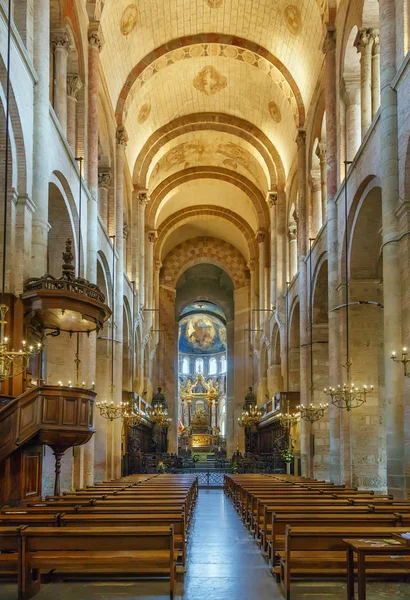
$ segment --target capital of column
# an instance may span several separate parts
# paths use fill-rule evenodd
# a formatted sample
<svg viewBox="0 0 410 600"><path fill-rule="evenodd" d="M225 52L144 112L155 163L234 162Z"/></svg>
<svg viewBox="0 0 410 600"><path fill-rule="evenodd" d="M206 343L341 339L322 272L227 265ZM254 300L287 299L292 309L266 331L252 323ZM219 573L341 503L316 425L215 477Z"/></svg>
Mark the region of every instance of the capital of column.
<svg viewBox="0 0 410 600"><path fill-rule="evenodd" d="M68 52L70 47L69 37L66 31L57 31L52 34L51 38L51 42L53 53L58 49L62 49Z"/></svg>
<svg viewBox="0 0 410 600"><path fill-rule="evenodd" d="M155 243L158 238L158 235L156 230L150 230L147 235L148 237L148 241L153 244Z"/></svg>
<svg viewBox="0 0 410 600"><path fill-rule="evenodd" d="M88 33L88 43L90 48L94 48L98 50L98 52L100 52L103 46L103 41L102 36L99 31L95 29L91 29Z"/></svg>
<svg viewBox="0 0 410 600"><path fill-rule="evenodd" d="M158 272L160 271L163 265L163 263L158 259L156 259L155 262L155 271Z"/></svg>
<svg viewBox="0 0 410 600"><path fill-rule="evenodd" d="M68 75L67 78L67 95L75 99L79 91L82 87L82 82L78 75Z"/></svg>
<svg viewBox="0 0 410 600"><path fill-rule="evenodd" d="M326 160L326 143L322 142L319 142L317 145L315 152L316 156L319 158L320 162L325 162Z"/></svg>
<svg viewBox="0 0 410 600"><path fill-rule="evenodd" d="M111 182L112 174L111 169L109 168L100 168L98 171L98 183L99 187L101 187L107 190Z"/></svg>
<svg viewBox="0 0 410 600"><path fill-rule="evenodd" d="M128 135L125 129L125 127L121 126L117 128L116 135L116 141L117 145L123 146L125 148L128 142Z"/></svg>
<svg viewBox="0 0 410 600"><path fill-rule="evenodd" d="M264 243L266 237L266 233L262 231L258 231L256 235L256 240L258 244Z"/></svg>
<svg viewBox="0 0 410 600"><path fill-rule="evenodd" d="M379 29L372 29L370 34L373 40L373 55L381 53L380 52L380 46Z"/></svg>
<svg viewBox="0 0 410 600"><path fill-rule="evenodd" d="M324 41L322 50L324 54L326 54L331 51L334 51L336 48L336 31L333 27L328 27Z"/></svg>
<svg viewBox="0 0 410 600"><path fill-rule="evenodd" d="M254 260L250 260L247 264L248 269L252 272L255 271L256 267L256 261Z"/></svg>
<svg viewBox="0 0 410 600"><path fill-rule="evenodd" d="M288 233L288 237L289 241L293 241L297 239L297 227L296 223L289 225Z"/></svg>
<svg viewBox="0 0 410 600"><path fill-rule="evenodd" d="M138 194L138 202L141 207L145 207L149 202L148 190L140 190L136 193Z"/></svg>
<svg viewBox="0 0 410 600"><path fill-rule="evenodd" d="M306 144L306 131L301 129L299 129L296 138L296 142L298 149L299 149L305 146Z"/></svg>
<svg viewBox="0 0 410 600"><path fill-rule="evenodd" d="M276 206L277 204L278 196L276 192L270 191L268 193L268 199L267 197L269 207L272 208Z"/></svg>
<svg viewBox="0 0 410 600"><path fill-rule="evenodd" d="M372 34L372 30L368 28L360 28L355 38L354 45L359 53L363 53L369 48L371 43L373 40Z"/></svg>

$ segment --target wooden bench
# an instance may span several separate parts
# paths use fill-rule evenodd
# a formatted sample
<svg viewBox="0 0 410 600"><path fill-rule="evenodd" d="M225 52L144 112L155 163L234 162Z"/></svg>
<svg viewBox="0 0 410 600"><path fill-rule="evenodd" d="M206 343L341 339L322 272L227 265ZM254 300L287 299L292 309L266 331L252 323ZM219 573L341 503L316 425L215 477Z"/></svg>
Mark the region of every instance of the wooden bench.
<svg viewBox="0 0 410 600"><path fill-rule="evenodd" d="M143 526L156 527L173 526L174 534L174 548L180 552L181 563L184 570L186 563L186 538L185 519L183 513L155 513L155 507L153 507L153 511L149 513L120 514L116 513L94 514L62 514L60 520L61 526L66 527L112 527Z"/></svg>
<svg viewBox="0 0 410 600"><path fill-rule="evenodd" d="M68 574L94 575L99 574L115 576L150 576L167 575L170 579L170 598L174 596L176 572L176 564L178 553L174 548L174 537L173 527L125 527L101 528L97 527L27 528L21 531L21 567L19 581L19 600L28 600L40 590L41 573L56 572L63 575Z"/></svg>
<svg viewBox="0 0 410 600"><path fill-rule="evenodd" d="M348 525L341 527L295 527L287 526L286 533L285 551L280 553L280 579L283 587L286 600L291 600L291 582L293 577L323 577L346 576L347 570L346 545L343 540L347 538L370 538L391 537L392 530L398 532L405 532L405 528L395 528L382 527L364 528ZM410 575L410 557L395 559L385 557L372 557L367 566L367 572L373 575L383 576L390 575ZM394 555L394 546L391 546L391 554Z"/></svg>
<svg viewBox="0 0 410 600"><path fill-rule="evenodd" d="M400 518L396 515L358 514L349 515L344 513L310 514L279 514L273 513L271 531L267 535L267 539L269 558L274 570L276 562L275 558L285 547L285 539L287 527L314 527L323 528L327 527L331 528L338 527L358 527L364 529L382 527L394 528L402 525Z"/></svg>
<svg viewBox="0 0 410 600"><path fill-rule="evenodd" d="M0 528L0 575L8 577L16 574L18 567L18 559L20 547L20 532L25 527L24 525L19 527L5 526Z"/></svg>

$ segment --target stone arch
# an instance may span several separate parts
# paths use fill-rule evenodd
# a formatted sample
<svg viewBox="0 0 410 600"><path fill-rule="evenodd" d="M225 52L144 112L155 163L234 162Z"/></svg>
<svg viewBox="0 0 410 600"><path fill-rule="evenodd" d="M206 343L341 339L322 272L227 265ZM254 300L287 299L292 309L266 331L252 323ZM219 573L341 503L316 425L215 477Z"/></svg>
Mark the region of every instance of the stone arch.
<svg viewBox="0 0 410 600"><path fill-rule="evenodd" d="M297 297L293 301L289 311L289 334L288 339L289 347L288 351L289 357L288 373L289 383L289 391L300 391L300 307L299 298Z"/></svg>
<svg viewBox="0 0 410 600"><path fill-rule="evenodd" d="M239 228L245 237L248 245L250 260L254 260L258 255L258 251L257 244L254 232L247 222L234 212L224 208L210 205L186 208L175 213L165 220L158 229L158 239L155 247L156 259L160 260L163 246L167 238L173 231L186 222L211 216L220 219L224 219L232 223Z"/></svg>
<svg viewBox="0 0 410 600"><path fill-rule="evenodd" d="M258 219L260 229L268 229L270 220L268 206L260 190L249 180L240 174L231 171L227 169L215 167L193 167L179 172L169 177L159 184L151 194L150 201L146 208L146 220L149 229L155 229L155 219L162 200L176 187L185 182L200 179L217 179L225 181L234 185L246 193L254 206Z"/></svg>
<svg viewBox="0 0 410 600"><path fill-rule="evenodd" d="M279 75L281 82L281 88L287 88L291 104L295 104L297 126L302 127L305 121L305 109L301 93L294 79L286 67L271 53L254 42L249 40L224 34L218 34L216 41L214 33L203 33L190 36L188 46L186 38L179 38L168 42L157 48L145 56L132 70L128 76L119 95L115 112L118 125L124 125L124 113L128 97L132 90L133 85L146 69L155 72L155 65L158 59L162 59L168 54L178 49L186 49L194 45L200 44L207 48L209 44L221 44L238 48L242 51L246 51L268 62ZM188 52L186 58L191 57ZM259 61L255 61L256 67Z"/></svg>
<svg viewBox="0 0 410 600"><path fill-rule="evenodd" d="M253 146L263 157L270 175L270 183L271 187L276 184L285 185L286 178L284 168L279 154L274 145L262 131L250 122L235 116L214 112L216 113L196 113L176 118L159 129L146 141L135 162L133 173L133 181L141 188L148 188L148 182L147 177L150 165L154 157L163 145L189 131L213 130L234 134L244 139Z"/></svg>
<svg viewBox="0 0 410 600"><path fill-rule="evenodd" d="M161 272L161 283L171 289L175 289L177 281L182 273L189 268L197 264L206 263L214 264L226 271L234 283L235 289L239 289L248 285L248 271L245 259L239 251L229 243L219 239L213 238L192 238L178 245L168 253L163 262L163 266Z"/></svg>
<svg viewBox="0 0 410 600"><path fill-rule="evenodd" d="M99 250L97 254L97 283L100 289L104 294L106 298L107 303L111 308L113 305L113 288L112 281L113 281L110 264L106 257L105 253Z"/></svg>

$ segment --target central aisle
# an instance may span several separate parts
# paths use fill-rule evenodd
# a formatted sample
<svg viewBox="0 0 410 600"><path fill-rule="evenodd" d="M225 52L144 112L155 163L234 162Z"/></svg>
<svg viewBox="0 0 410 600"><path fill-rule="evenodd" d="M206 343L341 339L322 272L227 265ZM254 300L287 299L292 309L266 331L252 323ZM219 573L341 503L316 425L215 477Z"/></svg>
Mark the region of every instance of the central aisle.
<svg viewBox="0 0 410 600"><path fill-rule="evenodd" d="M190 545L188 555L187 574L185 578L183 600L249 600L253 598L260 600L268 600L284 599L263 558L258 547L235 511L231 503L225 496L222 490L200 490L190 537Z"/></svg>

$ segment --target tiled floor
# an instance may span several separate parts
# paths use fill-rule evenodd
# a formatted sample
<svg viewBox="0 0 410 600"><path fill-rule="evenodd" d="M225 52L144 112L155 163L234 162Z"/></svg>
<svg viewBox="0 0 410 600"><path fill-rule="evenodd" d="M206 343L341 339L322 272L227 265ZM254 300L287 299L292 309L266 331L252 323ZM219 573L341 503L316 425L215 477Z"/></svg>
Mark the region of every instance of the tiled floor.
<svg viewBox="0 0 410 600"><path fill-rule="evenodd" d="M257 547L230 503L224 496L222 490L201 490L190 535L190 543L187 569L184 584L178 584L178 592L176 600L281 600L283 597ZM118 582L114 583L100 582L66 582L44 585L39 594L35 596L36 600L131 600L136 598L150 600L163 600L169 597L167 593L168 582ZM292 590L292 600L346 600L346 589L343 582L295 583ZM368 600L410 600L410 584L368 583ZM0 584L0 600L16 600L16 586Z"/></svg>

